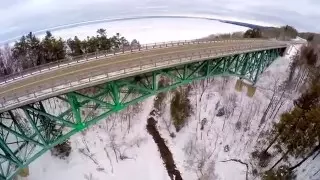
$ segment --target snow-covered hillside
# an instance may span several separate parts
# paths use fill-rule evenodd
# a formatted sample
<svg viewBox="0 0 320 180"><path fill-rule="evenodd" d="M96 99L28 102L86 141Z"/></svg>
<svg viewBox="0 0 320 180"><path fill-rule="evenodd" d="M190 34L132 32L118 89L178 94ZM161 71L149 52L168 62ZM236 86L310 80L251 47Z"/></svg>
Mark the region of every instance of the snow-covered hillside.
<svg viewBox="0 0 320 180"><path fill-rule="evenodd" d="M253 98L248 98L245 86L242 92L237 92L234 88L237 78L233 77L222 77L193 83L190 98L193 109L193 113L186 126L176 133L170 118L170 100L172 95L168 92L163 106L163 111L154 118L158 121L157 127L173 155L177 168L181 172L183 180L195 180L199 178L210 180L237 180L246 179L247 165L248 163L248 178L252 179L252 162L249 155L258 147L264 147L263 137L273 122L277 121L280 114L292 107L292 100L294 95L283 95L278 88L287 77L290 57L298 48L289 48L288 55L282 58L278 58L261 76L257 84L257 90ZM170 180L162 161L156 144L146 130L147 119L153 107L154 96L139 104L114 115L82 133L71 137L72 153L66 160L59 159L48 152L30 165L30 180L69 180L74 179L101 180L105 179L112 180ZM316 161L310 161L298 170L298 180L315 180L320 178L320 174L313 176L318 170L315 165ZM264 116L264 113L273 95L276 102L271 105L272 110ZM172 138L169 133L174 132L176 137ZM232 161L229 159L236 159L244 163ZM308 166L308 171L303 171L304 166Z"/></svg>

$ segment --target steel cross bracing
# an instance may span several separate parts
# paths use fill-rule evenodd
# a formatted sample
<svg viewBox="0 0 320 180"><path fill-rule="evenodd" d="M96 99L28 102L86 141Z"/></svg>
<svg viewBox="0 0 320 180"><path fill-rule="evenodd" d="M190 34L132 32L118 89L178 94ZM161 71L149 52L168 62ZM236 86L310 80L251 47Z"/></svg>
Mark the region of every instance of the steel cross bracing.
<svg viewBox="0 0 320 180"><path fill-rule="evenodd" d="M0 179L10 179L14 177L20 169L25 167L54 146L63 142L73 135L105 119L111 114L119 111L131 105L141 101L160 92L163 92L194 81L216 76L236 76L254 83L257 81L258 77L265 69L269 65L283 52L283 48L245 53L181 65L175 67L153 71L135 76L109 82L92 87L72 92L54 97L38 102L7 111L0 114Z"/></svg>

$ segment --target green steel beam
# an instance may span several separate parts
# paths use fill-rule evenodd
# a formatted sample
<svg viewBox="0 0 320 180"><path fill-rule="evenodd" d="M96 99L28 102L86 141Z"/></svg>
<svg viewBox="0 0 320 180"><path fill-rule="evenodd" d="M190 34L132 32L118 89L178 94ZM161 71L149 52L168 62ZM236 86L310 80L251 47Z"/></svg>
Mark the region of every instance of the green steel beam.
<svg viewBox="0 0 320 180"><path fill-rule="evenodd" d="M71 105L71 106L75 120L76 124L81 124L82 122L81 118L80 105L78 101L77 100L76 96L71 92L72 93L69 93L66 95L70 105Z"/></svg>
<svg viewBox="0 0 320 180"><path fill-rule="evenodd" d="M156 80L157 76L157 72L152 72L152 90L154 91L156 91L158 82L157 84L157 78Z"/></svg>
<svg viewBox="0 0 320 180"><path fill-rule="evenodd" d="M120 98L120 93L117 85L113 80L111 83L110 81L109 87L111 91L112 99L114 103L115 106L114 107L115 111L117 111L121 110L122 107L120 101L119 102Z"/></svg>

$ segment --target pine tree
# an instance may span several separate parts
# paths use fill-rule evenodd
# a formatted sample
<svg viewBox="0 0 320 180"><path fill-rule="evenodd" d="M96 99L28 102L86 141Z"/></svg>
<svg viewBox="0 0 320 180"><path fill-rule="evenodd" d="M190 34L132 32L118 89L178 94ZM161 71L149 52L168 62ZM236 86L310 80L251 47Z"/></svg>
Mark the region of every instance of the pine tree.
<svg viewBox="0 0 320 180"><path fill-rule="evenodd" d="M98 35L97 38L99 45L98 43L98 48L100 51L103 50L110 50L111 46L110 38L109 40L107 37L106 30L104 29L98 29L97 31Z"/></svg>
<svg viewBox="0 0 320 180"><path fill-rule="evenodd" d="M135 39L133 39L130 44L132 50L133 49L140 49L141 47L140 43L138 43L140 42Z"/></svg>
<svg viewBox="0 0 320 180"><path fill-rule="evenodd" d="M262 36L261 30L258 28L254 28L256 29L250 29L245 32L243 36L245 38L261 38Z"/></svg>
<svg viewBox="0 0 320 180"><path fill-rule="evenodd" d="M81 40L79 40L79 39L76 35L74 38L74 54L75 52L74 56L82 55L83 53L82 49L81 48Z"/></svg>
<svg viewBox="0 0 320 180"><path fill-rule="evenodd" d="M64 42L61 37L57 40L54 36L52 36L51 32L47 31L46 34L45 38L41 41L42 50L43 50L42 54L44 59L46 63L54 62L65 58L66 52Z"/></svg>
<svg viewBox="0 0 320 180"><path fill-rule="evenodd" d="M93 36L92 37L88 38L90 37L87 37L87 44L88 50L87 48L88 53L93 53L97 51L99 47L99 43L97 38Z"/></svg>

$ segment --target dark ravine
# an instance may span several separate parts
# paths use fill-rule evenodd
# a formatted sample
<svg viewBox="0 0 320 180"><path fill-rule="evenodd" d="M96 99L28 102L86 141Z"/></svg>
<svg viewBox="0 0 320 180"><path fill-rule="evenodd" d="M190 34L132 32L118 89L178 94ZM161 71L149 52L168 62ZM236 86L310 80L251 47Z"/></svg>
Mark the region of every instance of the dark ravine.
<svg viewBox="0 0 320 180"><path fill-rule="evenodd" d="M172 180L182 180L182 178L180 172L177 168L173 159L172 153L171 152L165 143L165 141L161 136L159 132L156 127L156 125L157 121L152 117L149 117L147 121L147 125L146 127L148 132L153 138L158 147L160 154L165 166L169 176L171 179Z"/></svg>

